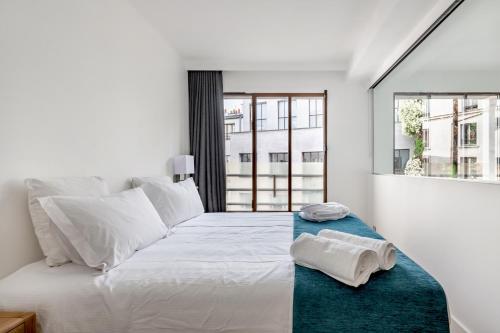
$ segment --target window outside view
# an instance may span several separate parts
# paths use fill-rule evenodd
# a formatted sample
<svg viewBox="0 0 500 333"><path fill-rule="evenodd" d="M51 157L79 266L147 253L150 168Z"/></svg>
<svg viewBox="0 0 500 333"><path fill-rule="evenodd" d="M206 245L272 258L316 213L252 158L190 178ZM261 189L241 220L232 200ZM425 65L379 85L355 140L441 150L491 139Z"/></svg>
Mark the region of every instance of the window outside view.
<svg viewBox="0 0 500 333"><path fill-rule="evenodd" d="M500 180L500 100L499 95L472 95L414 94L396 94L394 100L394 173L419 176L446 177L493 180Z"/></svg>
<svg viewBox="0 0 500 333"><path fill-rule="evenodd" d="M291 97L291 158L289 154L289 116L288 96L279 97L257 97L255 117L256 125L256 150L257 154L256 167L256 210L261 211L288 211L289 207L289 172L289 162L292 169L291 206L292 210L299 210L304 204L323 202L324 142L323 115L324 111L323 97ZM252 98L248 96L240 97L226 96L224 103L226 138L226 157L227 211L252 211L252 161L252 125L251 120Z"/></svg>

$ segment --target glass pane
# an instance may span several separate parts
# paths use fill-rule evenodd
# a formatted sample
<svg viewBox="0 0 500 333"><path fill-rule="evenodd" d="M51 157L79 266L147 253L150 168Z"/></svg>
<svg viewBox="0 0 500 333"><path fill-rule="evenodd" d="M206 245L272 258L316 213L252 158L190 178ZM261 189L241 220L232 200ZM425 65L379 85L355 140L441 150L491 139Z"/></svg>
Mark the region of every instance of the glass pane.
<svg viewBox="0 0 500 333"><path fill-rule="evenodd" d="M424 97L420 96L396 96L395 103L395 125L394 174L422 175L436 177L476 178L493 180L499 178L499 164L498 103L497 96L429 95Z"/></svg>
<svg viewBox="0 0 500 333"><path fill-rule="evenodd" d="M323 190L324 143L323 114L323 97L315 98L292 98L292 115L295 114L296 118L296 123L292 131L292 210L297 211L304 205L314 203L320 203L324 201Z"/></svg>
<svg viewBox="0 0 500 333"><path fill-rule="evenodd" d="M265 106L264 111L261 116L262 122L262 126L258 128L256 136L257 146L257 211L288 211L288 158L288 102L287 97L277 97L275 98L258 98L256 102L258 107L260 105ZM260 119L258 113L256 120Z"/></svg>
<svg viewBox="0 0 500 333"><path fill-rule="evenodd" d="M224 101L225 131L226 171L226 211L252 211L252 153L251 114L251 109L252 103L249 97L232 97L225 96Z"/></svg>
<svg viewBox="0 0 500 333"><path fill-rule="evenodd" d="M498 141L496 114L497 96L478 96L468 95L463 102L464 106L458 117L458 131L459 143L457 151L458 161L458 169L457 176L461 178L473 178L494 180L497 179L497 161Z"/></svg>

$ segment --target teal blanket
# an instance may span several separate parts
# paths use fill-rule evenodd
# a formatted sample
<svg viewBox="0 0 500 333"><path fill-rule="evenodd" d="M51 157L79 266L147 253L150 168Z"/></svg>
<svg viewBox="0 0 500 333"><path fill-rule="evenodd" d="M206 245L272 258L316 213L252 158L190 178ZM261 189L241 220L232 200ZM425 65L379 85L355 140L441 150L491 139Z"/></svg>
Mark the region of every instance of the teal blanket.
<svg viewBox="0 0 500 333"><path fill-rule="evenodd" d="M449 332L446 296L440 284L408 257L398 250L396 267L388 271L382 271L372 274L368 283L357 288L347 286L318 271L296 265L293 310L293 333L341 332L399 332ZM294 239L304 232L316 234L322 229L331 229L373 238L382 239L382 237L353 215L340 220L317 223L306 221L294 214Z"/></svg>

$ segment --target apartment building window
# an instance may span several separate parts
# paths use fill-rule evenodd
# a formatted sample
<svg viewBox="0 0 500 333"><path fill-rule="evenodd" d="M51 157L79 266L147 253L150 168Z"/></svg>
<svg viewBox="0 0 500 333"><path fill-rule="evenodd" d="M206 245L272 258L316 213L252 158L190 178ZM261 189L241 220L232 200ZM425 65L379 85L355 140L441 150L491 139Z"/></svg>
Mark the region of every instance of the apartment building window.
<svg viewBox="0 0 500 333"><path fill-rule="evenodd" d="M500 166L497 159L500 155L500 94L489 94L477 95L462 93L419 93L412 96L407 93L396 94L394 96L394 108L400 115L400 123L394 122L394 147L399 148L394 150L394 172L399 174L426 175L434 177L477 178L492 180L500 180ZM411 163L405 169L402 154L398 149L409 149ZM425 110L429 113L430 117L425 118Z"/></svg>
<svg viewBox="0 0 500 333"><path fill-rule="evenodd" d="M406 165L409 159L410 151L409 149L395 149L394 152L394 173L397 174L404 174L404 172Z"/></svg>
<svg viewBox="0 0 500 333"><path fill-rule="evenodd" d="M479 104L477 99L465 99L465 103L464 108L466 112L469 111L473 111L478 109Z"/></svg>
<svg viewBox="0 0 500 333"><path fill-rule="evenodd" d="M261 102L256 104L256 123L257 131L261 131L265 129L266 127L266 122L267 118L266 117L267 107L267 103L265 102Z"/></svg>
<svg viewBox="0 0 500 333"><path fill-rule="evenodd" d="M281 130L287 130L288 128L288 101L286 100L280 100L277 102L278 110L278 129ZM296 116L294 110L292 110L292 128L296 128Z"/></svg>
<svg viewBox="0 0 500 333"><path fill-rule="evenodd" d="M278 129L282 130L284 129L288 129L288 104L286 100L282 100L278 101Z"/></svg>
<svg viewBox="0 0 500 333"><path fill-rule="evenodd" d="M302 162L306 163L319 162L323 162L324 158L323 160L324 153L321 151L317 151L313 152L302 152Z"/></svg>
<svg viewBox="0 0 500 333"><path fill-rule="evenodd" d="M225 126L225 139L230 141L231 135L234 131L235 124L233 123L226 123Z"/></svg>
<svg viewBox="0 0 500 333"><path fill-rule="evenodd" d="M429 129L423 129L422 132L422 138L424 146L424 148L428 149L429 147Z"/></svg>
<svg viewBox="0 0 500 333"><path fill-rule="evenodd" d="M288 161L288 153L284 152L276 152L274 153L269 153L269 158L270 162L281 163L287 163Z"/></svg>
<svg viewBox="0 0 500 333"><path fill-rule="evenodd" d="M461 172L463 178L467 178L476 177L478 176L476 169L477 159L476 157L462 157L460 158Z"/></svg>
<svg viewBox="0 0 500 333"><path fill-rule="evenodd" d="M477 143L477 123L468 123L464 124L460 124L460 144L463 146L472 145L476 145Z"/></svg>
<svg viewBox="0 0 500 333"><path fill-rule="evenodd" d="M252 154L250 153L239 153L240 161L240 162L245 163L253 162L252 161Z"/></svg>
<svg viewBox="0 0 500 333"><path fill-rule="evenodd" d="M312 128L322 127L323 125L323 111L322 100L314 99L310 99L309 102L309 127Z"/></svg>

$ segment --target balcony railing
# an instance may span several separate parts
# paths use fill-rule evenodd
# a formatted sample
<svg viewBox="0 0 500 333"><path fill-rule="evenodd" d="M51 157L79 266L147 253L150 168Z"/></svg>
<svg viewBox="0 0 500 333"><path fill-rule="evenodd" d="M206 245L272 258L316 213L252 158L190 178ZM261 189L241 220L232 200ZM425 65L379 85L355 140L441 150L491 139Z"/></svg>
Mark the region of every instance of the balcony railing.
<svg viewBox="0 0 500 333"><path fill-rule="evenodd" d="M288 187L280 186L278 184L278 180L282 181L289 178L287 174L280 174L262 173L257 175L258 180L267 180L267 184L257 188L257 193L272 193L272 198L276 198L279 192L288 192ZM321 187L304 187L292 186L292 193L316 193L320 195L324 192L322 181L321 183ZM292 174L292 185L298 179L306 180L311 179L323 179L323 174L310 174L298 173L296 174ZM241 192L252 193L252 187L242 186L236 186L226 188L227 193L236 192ZM243 173L230 173L225 176L229 178L246 179L251 179L253 174ZM277 206L288 205L288 202L259 201L257 205L260 206ZM225 204L228 206L236 206L249 207L253 206L251 202L241 202L229 201ZM302 206L310 203L303 200L300 202L293 202L293 206Z"/></svg>

